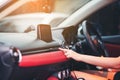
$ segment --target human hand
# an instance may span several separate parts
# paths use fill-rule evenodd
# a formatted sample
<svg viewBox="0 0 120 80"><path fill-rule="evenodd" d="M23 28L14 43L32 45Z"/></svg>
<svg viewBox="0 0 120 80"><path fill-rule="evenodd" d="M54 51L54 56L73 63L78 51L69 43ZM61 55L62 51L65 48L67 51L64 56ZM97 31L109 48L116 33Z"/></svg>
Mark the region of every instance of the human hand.
<svg viewBox="0 0 120 80"><path fill-rule="evenodd" d="M65 56L68 58L73 58L71 59L77 60L77 59L79 55L79 54L75 52L72 50L67 49L59 48L59 50L63 51Z"/></svg>

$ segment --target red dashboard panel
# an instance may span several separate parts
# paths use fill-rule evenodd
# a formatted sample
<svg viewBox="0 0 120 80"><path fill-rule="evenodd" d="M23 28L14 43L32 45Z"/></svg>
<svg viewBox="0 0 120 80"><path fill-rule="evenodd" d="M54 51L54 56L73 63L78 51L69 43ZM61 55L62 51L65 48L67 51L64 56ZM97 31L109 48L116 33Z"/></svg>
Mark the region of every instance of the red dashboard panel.
<svg viewBox="0 0 120 80"><path fill-rule="evenodd" d="M53 51L55 52L51 52L39 53L35 54L27 55L22 56L22 60L19 64L20 67L31 67L35 66L46 65L56 63L67 61L67 59L62 51Z"/></svg>

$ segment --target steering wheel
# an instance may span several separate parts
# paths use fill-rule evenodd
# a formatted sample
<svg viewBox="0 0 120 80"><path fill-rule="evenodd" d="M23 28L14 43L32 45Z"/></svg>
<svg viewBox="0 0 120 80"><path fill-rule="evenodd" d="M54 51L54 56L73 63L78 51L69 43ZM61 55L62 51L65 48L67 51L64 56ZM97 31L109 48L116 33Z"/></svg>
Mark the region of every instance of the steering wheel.
<svg viewBox="0 0 120 80"><path fill-rule="evenodd" d="M88 44L95 53L95 54L100 55L107 56L105 57L109 56L108 53L108 51L107 51L103 41L100 34L99 35L98 29L97 29L93 26L91 25L94 24L86 21L83 21L82 25L83 31L83 33ZM92 32L93 35L91 35Z"/></svg>

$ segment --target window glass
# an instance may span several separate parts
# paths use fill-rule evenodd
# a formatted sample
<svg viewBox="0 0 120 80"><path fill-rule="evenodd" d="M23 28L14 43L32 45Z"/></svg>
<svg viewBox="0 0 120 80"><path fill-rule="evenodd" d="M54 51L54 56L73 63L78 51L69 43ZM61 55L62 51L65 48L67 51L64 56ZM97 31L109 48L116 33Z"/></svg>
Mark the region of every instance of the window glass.
<svg viewBox="0 0 120 80"><path fill-rule="evenodd" d="M88 2L92 0L73 0L75 1L71 0L11 0L11 2L5 5L1 8L0 9L0 32L24 32L31 26L35 27L35 29L38 24L48 24L52 26L50 27L57 27L57 25L58 25L67 18L73 13L81 7L88 3Z"/></svg>
<svg viewBox="0 0 120 80"><path fill-rule="evenodd" d="M94 26L98 28L99 28L100 31L102 35L107 36L112 35L116 35L120 34L120 5L117 3L119 2L112 4L98 11L88 18L89 21L94 23L97 24L92 26Z"/></svg>

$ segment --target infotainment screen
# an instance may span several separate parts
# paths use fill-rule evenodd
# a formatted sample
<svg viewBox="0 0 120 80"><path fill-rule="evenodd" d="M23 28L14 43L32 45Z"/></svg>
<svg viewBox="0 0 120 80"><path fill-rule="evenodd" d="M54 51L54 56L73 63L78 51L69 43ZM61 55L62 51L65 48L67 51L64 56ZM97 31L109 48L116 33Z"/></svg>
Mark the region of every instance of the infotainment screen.
<svg viewBox="0 0 120 80"><path fill-rule="evenodd" d="M52 40L51 28L50 25L44 24L39 24L37 27L37 38L44 41L49 42L53 41Z"/></svg>

